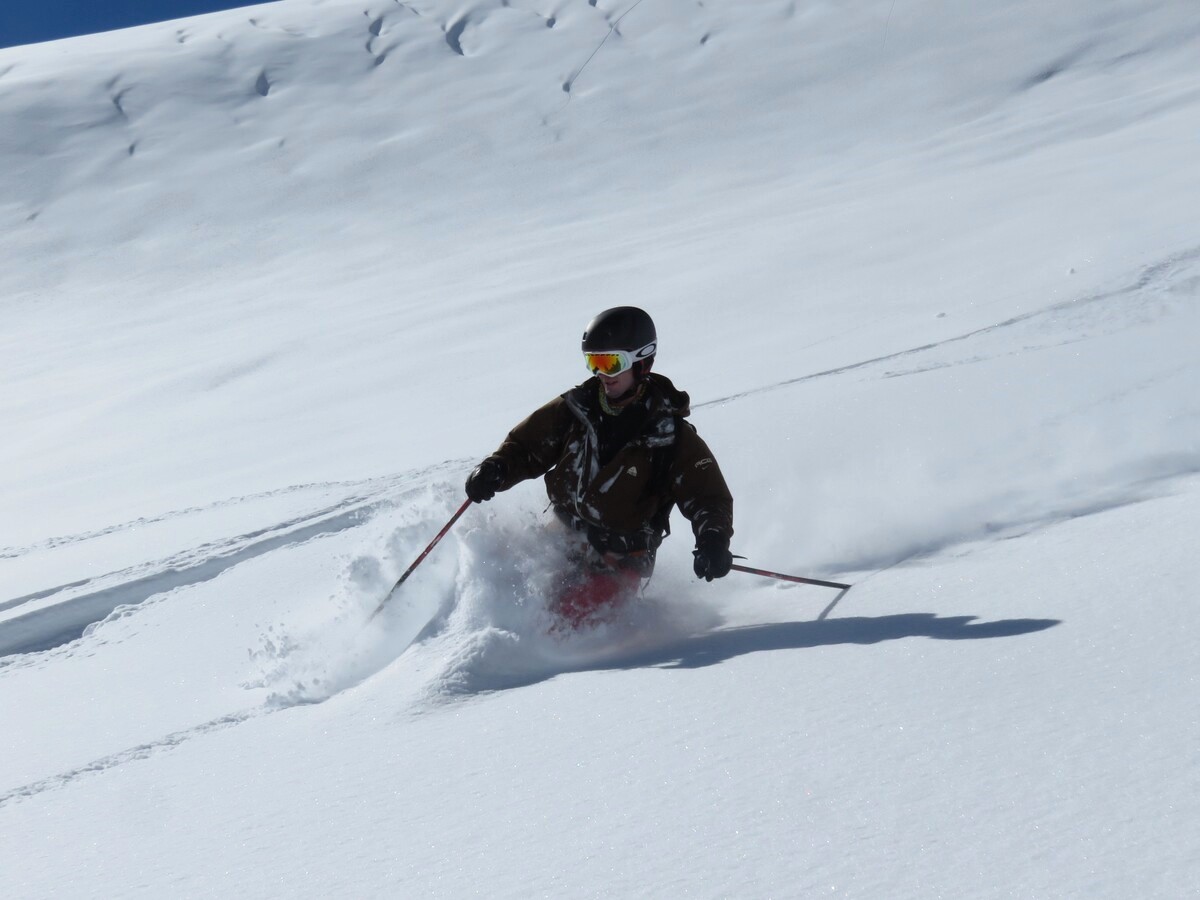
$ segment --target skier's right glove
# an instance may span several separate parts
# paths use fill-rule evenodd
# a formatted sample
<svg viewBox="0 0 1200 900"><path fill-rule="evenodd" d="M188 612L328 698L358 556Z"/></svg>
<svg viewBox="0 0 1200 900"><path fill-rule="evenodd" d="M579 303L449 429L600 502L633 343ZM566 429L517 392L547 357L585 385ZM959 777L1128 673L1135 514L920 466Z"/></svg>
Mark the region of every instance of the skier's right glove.
<svg viewBox="0 0 1200 900"><path fill-rule="evenodd" d="M729 549L730 542L728 537L717 532L705 531L697 539L696 548L693 552L694 558L694 569L696 576L710 582L715 578L725 577L730 571L733 561L733 557Z"/></svg>
<svg viewBox="0 0 1200 900"><path fill-rule="evenodd" d="M473 502L480 503L492 499L504 483L506 471L502 460L490 457L481 462L468 476L465 487L467 495Z"/></svg>

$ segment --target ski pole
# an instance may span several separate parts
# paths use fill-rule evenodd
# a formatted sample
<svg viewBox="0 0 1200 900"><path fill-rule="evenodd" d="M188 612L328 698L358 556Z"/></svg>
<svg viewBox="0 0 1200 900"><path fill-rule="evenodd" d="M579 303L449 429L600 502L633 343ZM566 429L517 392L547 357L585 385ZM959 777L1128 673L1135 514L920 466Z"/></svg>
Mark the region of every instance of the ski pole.
<svg viewBox="0 0 1200 900"><path fill-rule="evenodd" d="M390 598L447 533L473 502L468 498L459 508L436 536L401 576L369 618L374 619L382 610Z"/></svg>
<svg viewBox="0 0 1200 900"><path fill-rule="evenodd" d="M786 581L846 590L850 589L852 585L778 573L735 564L730 569L742 572Z"/></svg>

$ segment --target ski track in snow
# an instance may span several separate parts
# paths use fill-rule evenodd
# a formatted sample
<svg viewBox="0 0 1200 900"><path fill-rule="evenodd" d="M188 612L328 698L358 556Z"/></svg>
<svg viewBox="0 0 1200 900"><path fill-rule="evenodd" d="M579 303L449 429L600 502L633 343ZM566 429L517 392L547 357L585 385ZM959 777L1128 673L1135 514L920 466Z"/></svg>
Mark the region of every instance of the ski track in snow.
<svg viewBox="0 0 1200 900"><path fill-rule="evenodd" d="M1062 346L1119 330L1136 320L1137 307L1122 309L1121 305L1130 298L1154 289L1160 289L1194 271L1200 258L1200 247L1195 247L1171 255L1143 269L1131 283L1115 289L1057 303L943 340L793 378L696 404L696 408L722 405L749 397L852 372L866 370L903 360L921 359L939 350L977 341L1025 324L1049 323L1043 333L1033 335L1033 341L1018 351L1006 350L918 364L915 368L883 372L879 377L896 378L981 362L1018 352L1022 353ZM1087 319L1084 328L1070 329L1074 323L1068 316L1114 303L1125 317L1098 329L1096 318ZM1058 316L1064 316L1064 322L1055 321Z"/></svg>
<svg viewBox="0 0 1200 900"><path fill-rule="evenodd" d="M0 795L0 809L14 803L33 798L43 793L66 787L85 778L102 774L112 769L134 761L145 760L160 753L171 750L191 740L225 730L277 710L269 708L255 708L225 715L193 727L169 734L159 739L99 758L77 768L38 780L12 789Z"/></svg>
<svg viewBox="0 0 1200 900"><path fill-rule="evenodd" d="M28 654L57 647L81 637L90 625L102 621L123 607L134 607L157 595L165 594L177 588L212 580L238 564L281 548L294 546L355 527L381 509L383 503L348 503L349 508L335 507L245 535L208 545L172 558L97 578L45 590L9 601L0 608L5 609L102 583L117 582L5 621L0 641L0 656Z"/></svg>
<svg viewBox="0 0 1200 900"><path fill-rule="evenodd" d="M261 500L271 499L302 492L330 490L347 490L364 492L362 497L370 497L388 489L405 477L412 477L411 473L356 481L306 483L227 499L211 503L167 512L153 517L144 517L92 531L69 535L51 537L31 545L0 548L0 560L11 559L37 551L50 550L107 536L121 532ZM0 603L0 611L8 607Z"/></svg>
<svg viewBox="0 0 1200 900"><path fill-rule="evenodd" d="M456 464L451 461L423 470L344 486L374 486L373 490L357 493L337 503L294 518L121 571L48 588L0 602L0 613L63 594L62 600L4 620L0 629L0 670L33 664L32 654L61 647L85 635L91 627L114 615L121 615L148 600L181 587L209 581L240 564L276 550L294 546L360 526L384 510L396 506L404 494L421 490L434 474ZM301 485L134 521L83 535L51 539L25 551L58 548L132 529L251 501L312 489L312 485Z"/></svg>

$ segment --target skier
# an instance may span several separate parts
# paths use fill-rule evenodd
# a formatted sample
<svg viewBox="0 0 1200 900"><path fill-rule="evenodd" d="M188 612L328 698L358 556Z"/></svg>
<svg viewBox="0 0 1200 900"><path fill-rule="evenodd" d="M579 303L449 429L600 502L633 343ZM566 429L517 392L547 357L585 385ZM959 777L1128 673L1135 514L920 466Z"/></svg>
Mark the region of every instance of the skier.
<svg viewBox="0 0 1200 900"><path fill-rule="evenodd" d="M669 530L669 515L676 504L690 522L695 536L694 572L708 581L725 576L731 568L732 498L713 454L685 418L689 413L689 397L664 376L652 372L658 337L651 317L642 309L626 306L604 310L589 323L582 337L583 360L594 376L538 409L511 430L499 448L472 471L465 484L468 498L481 503L525 480L543 476L555 517L570 534L581 574L553 605L559 614L576 625L633 593L652 572L657 548Z"/></svg>

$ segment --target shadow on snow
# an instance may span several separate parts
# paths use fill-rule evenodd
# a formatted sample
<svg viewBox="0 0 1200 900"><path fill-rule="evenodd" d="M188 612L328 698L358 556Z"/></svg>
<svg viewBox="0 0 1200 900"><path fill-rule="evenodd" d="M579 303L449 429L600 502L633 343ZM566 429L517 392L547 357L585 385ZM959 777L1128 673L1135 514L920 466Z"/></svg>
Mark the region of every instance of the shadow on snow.
<svg viewBox="0 0 1200 900"><path fill-rule="evenodd" d="M804 649L842 644L871 644L912 637L924 637L945 640L967 640L1018 636L1048 629L1062 622L1051 619L1012 619L993 622L976 622L974 615L942 618L933 613L912 613L875 617L859 617L754 625L721 630L693 637L639 656L622 664L603 668L627 668L653 666L663 668L702 668L755 652Z"/></svg>
<svg viewBox="0 0 1200 900"><path fill-rule="evenodd" d="M728 628L625 652L617 651L606 659L550 667L540 670L502 671L479 669L463 674L452 693L472 695L533 685L570 672L628 670L645 668L696 669L719 664L740 656L762 652L808 649L845 644L866 645L907 638L922 637L943 640L968 640L1015 637L1045 630L1062 623L1054 619L1012 619L980 623L975 616L940 617L932 613L911 613L874 617L856 617L797 622L772 623Z"/></svg>

